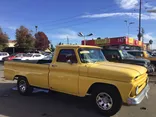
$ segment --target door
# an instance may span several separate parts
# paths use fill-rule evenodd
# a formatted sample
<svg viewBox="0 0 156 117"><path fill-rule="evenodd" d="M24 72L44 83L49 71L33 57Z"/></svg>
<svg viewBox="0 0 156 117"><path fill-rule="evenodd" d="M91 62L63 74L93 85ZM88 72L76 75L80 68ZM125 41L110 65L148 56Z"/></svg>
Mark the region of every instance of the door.
<svg viewBox="0 0 156 117"><path fill-rule="evenodd" d="M57 61L52 64L51 63L50 69L49 80L49 84L50 88L58 91L63 92L70 94L74 94L77 95L78 93L78 86L79 70L79 66L77 62L77 58L74 49L61 49L58 55Z"/></svg>

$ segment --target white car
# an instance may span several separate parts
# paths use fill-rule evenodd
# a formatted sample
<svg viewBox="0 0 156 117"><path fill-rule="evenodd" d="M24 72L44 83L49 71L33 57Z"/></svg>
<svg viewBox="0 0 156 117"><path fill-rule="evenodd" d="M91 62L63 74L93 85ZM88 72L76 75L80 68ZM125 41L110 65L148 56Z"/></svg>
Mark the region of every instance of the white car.
<svg viewBox="0 0 156 117"><path fill-rule="evenodd" d="M40 60L44 58L45 58L45 56L41 54L37 53L31 53L27 54L23 54L23 56L17 57L13 59L15 60Z"/></svg>
<svg viewBox="0 0 156 117"><path fill-rule="evenodd" d="M8 57L10 55L6 52L0 52L0 61L2 61L4 57Z"/></svg>

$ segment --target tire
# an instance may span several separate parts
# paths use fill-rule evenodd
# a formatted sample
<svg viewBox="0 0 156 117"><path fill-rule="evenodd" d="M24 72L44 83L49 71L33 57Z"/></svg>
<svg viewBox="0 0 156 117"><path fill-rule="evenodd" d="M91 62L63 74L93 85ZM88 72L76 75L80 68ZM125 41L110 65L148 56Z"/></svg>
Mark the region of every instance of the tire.
<svg viewBox="0 0 156 117"><path fill-rule="evenodd" d="M99 86L98 90L95 90L92 95L92 100L94 103L95 108L103 115L108 116L112 116L117 113L120 109L122 105L122 100L120 96L119 91L113 87L109 87L101 88Z"/></svg>
<svg viewBox="0 0 156 117"><path fill-rule="evenodd" d="M150 75L154 75L156 70L156 68L154 64L151 64L151 66L154 70L155 71L149 74Z"/></svg>
<svg viewBox="0 0 156 117"><path fill-rule="evenodd" d="M30 93L31 95L33 91L33 87L29 85L29 84L26 78L20 77L22 78L18 78L17 85L18 91L21 95L26 96L30 95Z"/></svg>

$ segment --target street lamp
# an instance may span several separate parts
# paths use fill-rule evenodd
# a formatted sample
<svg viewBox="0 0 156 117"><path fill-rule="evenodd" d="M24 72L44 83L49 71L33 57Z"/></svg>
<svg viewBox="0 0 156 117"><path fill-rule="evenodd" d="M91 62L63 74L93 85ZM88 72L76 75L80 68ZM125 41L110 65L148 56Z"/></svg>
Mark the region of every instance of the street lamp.
<svg viewBox="0 0 156 117"><path fill-rule="evenodd" d="M128 30L128 38L129 36L129 31L130 25L134 24L136 22L128 22L127 20L123 21L125 22Z"/></svg>
<svg viewBox="0 0 156 117"><path fill-rule="evenodd" d="M38 26L35 26L36 32L37 33Z"/></svg>
<svg viewBox="0 0 156 117"><path fill-rule="evenodd" d="M83 37L84 39L84 45L86 45L86 37L92 36L93 34L92 33L85 35L81 32L79 32L78 35L79 37Z"/></svg>

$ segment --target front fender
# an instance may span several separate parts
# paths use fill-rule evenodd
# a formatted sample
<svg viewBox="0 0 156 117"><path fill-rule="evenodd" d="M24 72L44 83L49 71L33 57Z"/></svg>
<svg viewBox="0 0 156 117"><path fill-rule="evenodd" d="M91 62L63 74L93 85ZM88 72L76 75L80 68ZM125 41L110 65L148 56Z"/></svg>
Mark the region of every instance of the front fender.
<svg viewBox="0 0 156 117"><path fill-rule="evenodd" d="M112 80L99 79L91 77L80 76L79 79L79 96L83 97L86 96L87 93L89 89L93 84L98 83L103 83L105 84L103 85L108 84L115 86L119 91L121 95L121 97L124 103L125 102L126 104L127 100L127 99L129 96L133 86L130 82L123 82Z"/></svg>

